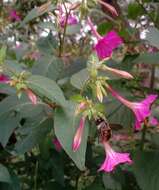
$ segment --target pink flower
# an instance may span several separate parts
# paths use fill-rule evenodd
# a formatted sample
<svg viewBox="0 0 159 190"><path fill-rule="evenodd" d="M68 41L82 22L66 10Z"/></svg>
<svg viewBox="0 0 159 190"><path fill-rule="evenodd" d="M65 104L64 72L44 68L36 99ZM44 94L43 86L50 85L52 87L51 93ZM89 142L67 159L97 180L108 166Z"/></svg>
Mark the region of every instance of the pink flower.
<svg viewBox="0 0 159 190"><path fill-rule="evenodd" d="M132 162L132 161L129 156L130 156L129 153L119 153L114 151L111 147L108 142L103 142L103 145L106 153L106 157L103 164L101 166L99 170L100 171L110 172L114 170L115 166L117 166L119 164L123 163L127 163L131 164Z"/></svg>
<svg viewBox="0 0 159 190"><path fill-rule="evenodd" d="M0 83L4 83L8 84L10 82L10 78L7 76L3 74L0 74Z"/></svg>
<svg viewBox="0 0 159 190"><path fill-rule="evenodd" d="M84 127L85 123L86 117L83 116L80 120L80 123L78 128L75 134L73 141L72 148L74 152L78 150L80 146L83 134Z"/></svg>
<svg viewBox="0 0 159 190"><path fill-rule="evenodd" d="M54 138L52 142L54 145L56 150L59 152L63 149L62 148L61 144L57 138L55 138L55 140Z"/></svg>
<svg viewBox="0 0 159 190"><path fill-rule="evenodd" d="M149 117L151 113L150 108L152 103L156 100L157 96L158 95L150 95L146 97L143 101L139 102L131 102L125 99L116 92L109 86L108 85L108 90L111 92L114 97L115 97L126 106L132 110L135 115L136 119L135 122L135 126L133 127L137 130L140 130L141 128L141 123L143 123L147 117Z"/></svg>
<svg viewBox="0 0 159 190"><path fill-rule="evenodd" d="M159 121L154 117L150 117L149 122L150 125L153 126L159 126Z"/></svg>
<svg viewBox="0 0 159 190"><path fill-rule="evenodd" d="M28 96L28 97L34 106L35 105L37 104L37 96L29 89L27 89L25 90Z"/></svg>
<svg viewBox="0 0 159 190"><path fill-rule="evenodd" d="M72 14L68 16L67 21L67 25L76 25L78 22L77 17L73 14ZM66 20L66 16L62 16L60 19L60 26L63 27L65 26Z"/></svg>
<svg viewBox="0 0 159 190"><path fill-rule="evenodd" d="M95 36L97 38L97 42L95 46L94 45L94 49L95 49L98 56L100 60L107 58L111 56L114 49L120 46L123 42L123 41L118 35L114 30L113 32L113 30L109 32L103 37L99 35L94 26L90 18L88 18L88 24L90 25L92 32Z"/></svg>
<svg viewBox="0 0 159 190"><path fill-rule="evenodd" d="M111 56L114 49L121 45L123 42L122 40L115 31L111 31L108 33L102 38L98 40L97 44L95 46L96 51L99 58L99 59L103 59Z"/></svg>
<svg viewBox="0 0 159 190"><path fill-rule="evenodd" d="M66 2L64 7L64 5L59 5L58 8L58 12L59 10L58 15L59 23L62 28L64 28L67 21L67 25L76 25L78 23L78 19L77 19L76 15L74 15L73 11L70 11L70 9L72 5L73 4L67 3ZM67 12L66 10L67 7Z"/></svg>
<svg viewBox="0 0 159 190"><path fill-rule="evenodd" d="M103 71L111 71L109 72L113 73L118 76L126 79L133 79L133 76L129 73L125 71L113 68L107 66L103 64L102 64L100 69Z"/></svg>
<svg viewBox="0 0 159 190"><path fill-rule="evenodd" d="M16 10L11 10L9 14L10 19L13 21L20 21L21 19L19 15L18 15Z"/></svg>

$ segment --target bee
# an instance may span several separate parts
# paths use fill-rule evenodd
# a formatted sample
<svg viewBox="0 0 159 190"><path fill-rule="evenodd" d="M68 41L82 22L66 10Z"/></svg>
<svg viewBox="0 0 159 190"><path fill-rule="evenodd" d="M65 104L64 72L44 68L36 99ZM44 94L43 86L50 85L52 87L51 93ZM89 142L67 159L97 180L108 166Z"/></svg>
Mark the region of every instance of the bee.
<svg viewBox="0 0 159 190"><path fill-rule="evenodd" d="M109 140L110 139L112 135L112 131L110 126L108 122L105 120L101 118L100 118L96 120L96 124L99 132L99 140L100 142L104 142L105 140L105 142Z"/></svg>

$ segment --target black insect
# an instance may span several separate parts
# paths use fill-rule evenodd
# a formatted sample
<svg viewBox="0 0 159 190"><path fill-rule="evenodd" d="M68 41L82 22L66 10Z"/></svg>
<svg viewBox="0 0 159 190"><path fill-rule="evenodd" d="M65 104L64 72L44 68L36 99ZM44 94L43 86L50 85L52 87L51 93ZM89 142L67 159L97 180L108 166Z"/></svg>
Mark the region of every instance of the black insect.
<svg viewBox="0 0 159 190"><path fill-rule="evenodd" d="M110 127L108 122L105 120L101 118L100 118L96 120L96 124L99 132L99 141L102 142L107 141L111 138L112 134L112 132L111 127Z"/></svg>

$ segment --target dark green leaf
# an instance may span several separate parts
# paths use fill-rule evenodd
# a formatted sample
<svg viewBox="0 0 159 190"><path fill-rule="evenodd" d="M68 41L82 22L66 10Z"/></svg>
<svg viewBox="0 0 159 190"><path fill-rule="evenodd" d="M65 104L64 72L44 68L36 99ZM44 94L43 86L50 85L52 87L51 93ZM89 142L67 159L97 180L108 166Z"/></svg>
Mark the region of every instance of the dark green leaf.
<svg viewBox="0 0 159 190"><path fill-rule="evenodd" d="M71 84L78 89L82 89L86 82L89 78L89 74L87 69L82 69L82 70L75 74L71 77Z"/></svg>
<svg viewBox="0 0 159 190"><path fill-rule="evenodd" d="M157 28L153 27L149 28L148 32L146 34L146 39L149 43L151 45L155 47L159 48L159 30Z"/></svg>
<svg viewBox="0 0 159 190"><path fill-rule="evenodd" d="M21 140L18 141L15 146L15 153L19 154L23 154L28 151L32 149L33 147L37 145L41 142L42 142L44 138L45 138L47 134L50 130L53 124L52 120L49 120L45 118L45 119L42 120L37 127L36 127L32 130L31 130L29 134Z"/></svg>
<svg viewBox="0 0 159 190"><path fill-rule="evenodd" d="M35 92L42 97L46 97L47 98L53 102L57 103L58 104L63 105L65 102L65 98L62 91L59 87L54 81L42 76L38 75L33 75L28 79L27 83L29 88L33 90Z"/></svg>
<svg viewBox="0 0 159 190"><path fill-rule="evenodd" d="M82 141L79 150L75 152L72 151L72 144L75 133L79 125L79 118L78 118L74 115L76 107L76 105L69 101L64 109L58 108L55 113L54 118L54 123L55 133L61 144L63 148L69 156L75 163L80 170L83 170L85 167L85 157L87 141L88 131L88 127L87 123L85 124L83 138L82 136Z"/></svg>
<svg viewBox="0 0 159 190"><path fill-rule="evenodd" d="M139 185L142 190L158 190L159 188L159 164L158 160L159 156L159 152L150 151L148 152L139 152L139 151L134 154L133 162L134 162L132 166L133 168L134 174Z"/></svg>
<svg viewBox="0 0 159 190"><path fill-rule="evenodd" d="M0 164L0 182L3 182L10 183L11 181L10 175L7 169L4 165Z"/></svg>

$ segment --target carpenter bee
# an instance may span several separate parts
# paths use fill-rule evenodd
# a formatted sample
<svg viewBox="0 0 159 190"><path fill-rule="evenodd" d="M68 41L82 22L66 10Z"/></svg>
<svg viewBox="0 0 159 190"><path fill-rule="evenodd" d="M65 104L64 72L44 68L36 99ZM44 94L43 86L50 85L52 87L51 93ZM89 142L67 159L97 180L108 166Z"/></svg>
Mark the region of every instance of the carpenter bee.
<svg viewBox="0 0 159 190"><path fill-rule="evenodd" d="M111 138L112 134L112 131L110 126L108 122L105 120L101 118L100 118L96 120L96 124L99 132L99 141L102 142L107 141Z"/></svg>

